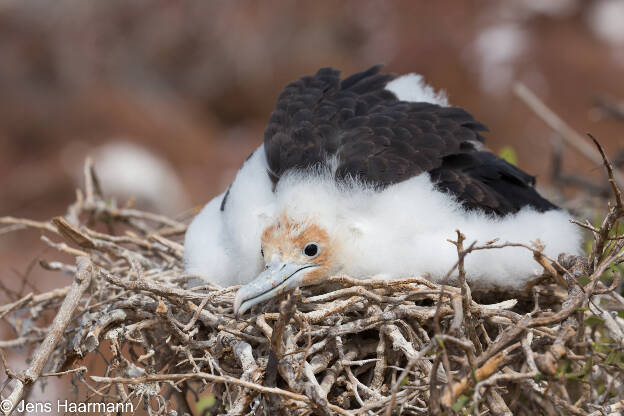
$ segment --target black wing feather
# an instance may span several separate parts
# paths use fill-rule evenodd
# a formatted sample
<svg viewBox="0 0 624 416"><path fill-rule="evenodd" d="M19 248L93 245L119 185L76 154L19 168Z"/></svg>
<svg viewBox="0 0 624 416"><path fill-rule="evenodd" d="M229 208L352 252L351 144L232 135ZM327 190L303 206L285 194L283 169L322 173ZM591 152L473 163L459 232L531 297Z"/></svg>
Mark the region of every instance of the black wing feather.
<svg viewBox="0 0 624 416"><path fill-rule="evenodd" d="M264 142L270 177L275 186L283 174L290 169L307 169L326 164L331 157L337 157L338 163L334 179L357 178L381 189L428 171L440 190L453 194L465 207L499 215L516 212L527 205L543 211L557 208L539 195L534 188L534 178L490 153L477 150L477 144L483 141L481 133L488 128L477 121L466 111L457 107L446 107L424 102L416 103L399 101L385 86L395 76L379 73L381 66L375 66L363 72L352 75L340 81L340 72L330 68L322 68L316 75L304 77L288 85L279 97L265 133Z"/></svg>

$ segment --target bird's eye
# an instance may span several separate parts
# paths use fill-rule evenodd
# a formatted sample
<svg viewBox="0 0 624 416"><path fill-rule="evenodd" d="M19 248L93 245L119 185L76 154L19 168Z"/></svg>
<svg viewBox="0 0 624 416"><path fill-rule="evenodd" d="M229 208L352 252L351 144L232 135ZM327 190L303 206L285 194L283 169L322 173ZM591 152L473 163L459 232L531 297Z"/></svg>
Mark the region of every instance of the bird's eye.
<svg viewBox="0 0 624 416"><path fill-rule="evenodd" d="M308 243L304 248L303 252L306 256L311 258L316 256L319 252L319 247L317 243L311 242L313 243Z"/></svg>
<svg viewBox="0 0 624 416"><path fill-rule="evenodd" d="M262 246L260 252L262 257L264 257L264 253L263 248Z"/></svg>

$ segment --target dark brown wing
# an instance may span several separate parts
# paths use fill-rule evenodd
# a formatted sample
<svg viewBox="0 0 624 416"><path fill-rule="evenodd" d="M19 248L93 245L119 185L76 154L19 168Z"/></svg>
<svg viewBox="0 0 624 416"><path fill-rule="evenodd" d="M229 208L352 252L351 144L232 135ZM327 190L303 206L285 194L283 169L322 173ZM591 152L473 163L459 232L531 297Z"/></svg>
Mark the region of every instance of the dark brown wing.
<svg viewBox="0 0 624 416"><path fill-rule="evenodd" d="M439 189L452 194L466 207L470 209L478 209L492 214L503 215L516 212L526 206L530 206L541 212L558 208L539 195L534 188L535 178L489 152L480 151L453 155L445 157L441 166L430 172L431 177Z"/></svg>
<svg viewBox="0 0 624 416"><path fill-rule="evenodd" d="M315 76L305 77L288 85L280 96L265 133L264 144L271 179L275 185L284 173L291 169L305 169L327 165L332 158L337 160L335 179L357 178L381 189L429 171L441 190L451 192L467 207L502 215L519 210L522 206L530 205L543 211L555 207L538 195L533 187L534 179L490 153L477 151L475 144L483 140L479 133L488 129L464 110L456 107L443 107L429 103L402 102L384 87L394 76L379 73L380 67L376 66L340 81L339 72L330 68L320 69Z"/></svg>

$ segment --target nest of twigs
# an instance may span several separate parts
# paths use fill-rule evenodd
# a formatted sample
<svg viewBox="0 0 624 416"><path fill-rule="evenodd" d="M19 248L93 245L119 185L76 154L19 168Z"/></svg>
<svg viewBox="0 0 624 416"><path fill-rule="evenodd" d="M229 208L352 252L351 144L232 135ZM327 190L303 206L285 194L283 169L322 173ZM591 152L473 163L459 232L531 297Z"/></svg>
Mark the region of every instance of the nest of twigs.
<svg viewBox="0 0 624 416"><path fill-rule="evenodd" d="M593 249L588 257L562 255L556 260L543 256L539 246L527 247L544 269L544 277L525 292L476 301L464 279L463 257L478 249L497 249L496 243L464 245L464 238L458 231L457 285L436 285L419 276L400 280L356 280L346 276L332 277L320 287L303 288L253 310L237 321L231 312L235 287L192 286L193 277L183 273L181 238L186 225L162 216L116 206L102 197L91 164L86 163L86 187L65 215L44 223L12 218L0 219L7 227L39 229L46 244L76 257L76 263L42 262L42 267L73 275L72 285L46 293L30 294L0 308L0 316L15 328L18 338L0 342L1 348L29 346L35 350L27 370L15 374L2 354L8 380L1 394L13 406L27 397L34 383L43 376L60 375L71 377L75 388L82 387L80 401L99 403L132 403L135 411L143 409L151 414L343 414L491 414L495 415L618 414L624 406L624 340L623 299L617 292L619 276L616 270L607 281L604 274L624 259L624 238L613 233L624 214L621 196L609 169L616 201L599 227L579 223L594 235ZM84 366L96 353L107 357L105 369L97 373ZM52 310L53 322L39 319ZM41 325L21 325L23 319ZM198 397L211 397L208 405Z"/></svg>

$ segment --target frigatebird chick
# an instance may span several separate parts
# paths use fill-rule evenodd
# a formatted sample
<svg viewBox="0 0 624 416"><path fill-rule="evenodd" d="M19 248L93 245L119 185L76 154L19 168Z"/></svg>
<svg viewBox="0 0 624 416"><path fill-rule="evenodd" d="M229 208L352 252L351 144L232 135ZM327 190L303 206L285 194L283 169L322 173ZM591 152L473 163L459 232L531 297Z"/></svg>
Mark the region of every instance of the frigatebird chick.
<svg viewBox="0 0 624 416"><path fill-rule="evenodd" d="M457 261L456 248L447 240L456 238L455 229L460 229L469 239L484 243L493 239L528 244L539 239L545 247L545 254L554 257L563 252L578 253L581 233L569 221L569 215L536 193L535 178L481 147L486 127L461 108L449 106L443 93L436 92L415 74L398 77L380 73L377 66L340 81L339 72L328 68L289 84L281 94L265 133L264 142L245 162L227 191L210 201L188 228L185 245L186 270L222 287L243 284L235 296L234 313L240 315L262 301L301 286L319 283L328 276L341 273L358 278L378 277L396 278L420 275L439 282ZM466 259L467 280L482 290L521 288L541 271L530 251L516 246L502 249L472 252Z"/></svg>

